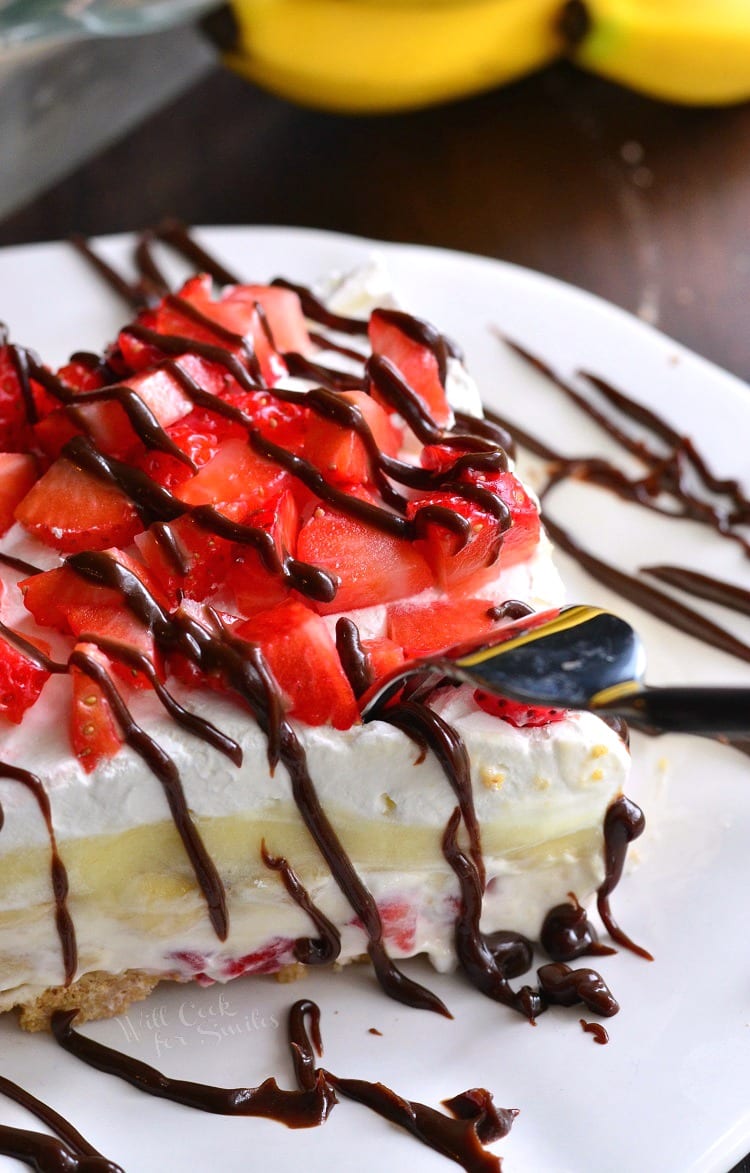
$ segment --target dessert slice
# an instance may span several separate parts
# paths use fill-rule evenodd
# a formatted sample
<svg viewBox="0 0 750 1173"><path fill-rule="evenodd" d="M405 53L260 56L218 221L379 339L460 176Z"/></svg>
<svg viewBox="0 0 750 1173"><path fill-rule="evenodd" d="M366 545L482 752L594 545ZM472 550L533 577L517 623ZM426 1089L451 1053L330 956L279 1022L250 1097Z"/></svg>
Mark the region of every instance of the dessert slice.
<svg viewBox="0 0 750 1173"><path fill-rule="evenodd" d="M310 292L285 285L214 288L200 275L137 315L103 357L79 354L55 374L17 345L0 346L0 515L9 527L0 542L0 717L4 732L0 766L0 1009L22 1006L25 1026L43 1026L56 1006L80 1006L86 1018L116 1013L160 980L224 981L247 973L296 973L308 965L348 961L368 953L385 992L410 1004L445 1009L435 996L400 972L394 961L425 952L440 970L459 964L484 993L534 1016L544 1005L539 992L510 988L506 932L538 939L546 913L573 891L580 900L601 888L604 909L616 864L605 875L604 822L620 799L629 757L618 735L591 714L531 709L439 682L406 691L366 725L359 718L359 699L368 686L407 659L483 637L520 614L559 603L561 592L533 496L515 476L500 429L451 403L451 387L471 387L450 343L427 323L388 307L357 320L326 309ZM307 332L311 317L329 334Z"/></svg>

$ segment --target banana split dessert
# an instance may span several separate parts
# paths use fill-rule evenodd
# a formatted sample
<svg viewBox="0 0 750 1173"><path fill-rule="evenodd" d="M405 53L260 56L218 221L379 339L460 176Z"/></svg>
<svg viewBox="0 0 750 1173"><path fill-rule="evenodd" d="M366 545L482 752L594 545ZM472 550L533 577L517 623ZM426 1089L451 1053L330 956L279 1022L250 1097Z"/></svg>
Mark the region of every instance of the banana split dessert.
<svg viewBox="0 0 750 1173"><path fill-rule="evenodd" d="M352 317L290 283L220 286L201 273L175 293L154 293L103 354L77 353L56 372L7 333L0 340L0 1009L20 1007L23 1026L45 1028L54 1009L77 1007L81 1020L118 1013L162 980L224 982L248 973L296 976L306 967L368 958L384 991L407 1004L446 1011L436 996L396 966L399 960L426 953L440 971L459 966L482 992L534 1018L545 997L529 987L511 988L508 952L520 936L538 940L550 908L598 892L602 909L623 865L606 829L622 844L637 832L637 810L621 796L630 758L620 735L595 715L531 707L444 680L413 681L365 723L360 711L372 685L407 661L487 638L506 624L561 604L562 591L533 494L515 475L504 431L484 417L456 346L425 322L385 303Z"/></svg>

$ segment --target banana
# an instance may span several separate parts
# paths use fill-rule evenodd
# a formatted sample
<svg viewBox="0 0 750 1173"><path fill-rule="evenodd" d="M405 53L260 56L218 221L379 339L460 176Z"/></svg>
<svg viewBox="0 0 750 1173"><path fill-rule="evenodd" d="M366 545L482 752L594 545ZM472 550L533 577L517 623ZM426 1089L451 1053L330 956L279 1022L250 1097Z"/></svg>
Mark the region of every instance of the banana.
<svg viewBox="0 0 750 1173"><path fill-rule="evenodd" d="M572 0L563 8L562 25L571 45L569 57L577 64L654 97L683 104L716 105L733 103L750 97L750 0Z"/></svg>
<svg viewBox="0 0 750 1173"><path fill-rule="evenodd" d="M555 23L561 0L231 0L236 27L233 46L224 54L225 63L245 77L293 101L335 111L380 112L419 107L485 90L527 74L561 54L564 43Z"/></svg>

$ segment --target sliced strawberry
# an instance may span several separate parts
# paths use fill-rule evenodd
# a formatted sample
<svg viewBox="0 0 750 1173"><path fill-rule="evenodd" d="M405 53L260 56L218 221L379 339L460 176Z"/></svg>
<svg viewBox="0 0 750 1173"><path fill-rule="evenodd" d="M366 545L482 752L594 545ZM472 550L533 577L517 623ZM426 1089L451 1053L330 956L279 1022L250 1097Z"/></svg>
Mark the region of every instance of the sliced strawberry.
<svg viewBox="0 0 750 1173"><path fill-rule="evenodd" d="M102 688L85 670L74 664L69 667L73 693L69 732L73 752L87 773L92 772L101 761L115 755L122 746L122 739L109 702ZM98 665L110 676L112 668L109 661L94 644L79 644L76 649Z"/></svg>
<svg viewBox="0 0 750 1173"><path fill-rule="evenodd" d="M269 611L257 614L239 624L235 630L241 638L259 645L280 688L289 702L291 715L313 726L329 723L338 729L347 729L358 720L358 710L354 695L341 665L334 642L323 619L300 602L290 599Z"/></svg>
<svg viewBox="0 0 750 1173"><path fill-rule="evenodd" d="M268 609L288 598L290 588L281 575L270 572L258 550L248 544L238 544L235 548L233 560L227 574L227 586L233 591L239 612L245 616ZM299 527L299 513L294 496L289 490L285 490L267 509L250 515L246 520L246 524L262 529L273 538L275 550L280 562L288 555L294 555Z"/></svg>
<svg viewBox="0 0 750 1173"><path fill-rule="evenodd" d="M176 488L175 495L188 505L215 504L241 502L254 509L262 508L292 482L289 474L276 464L257 454L244 439L230 439L221 445L216 455L193 477Z"/></svg>
<svg viewBox="0 0 750 1173"><path fill-rule="evenodd" d="M160 333L184 337L221 346L243 358L244 352L241 339L248 339L266 382L272 385L287 372L286 366L270 341L256 298L246 295L242 286L228 287L215 300L212 295L211 279L205 275L199 275L187 281L175 299L165 299L153 312L154 328ZM221 331L212 329L211 322L237 336L237 343L228 338ZM196 318L187 310L180 307L180 300L195 308L202 320Z"/></svg>
<svg viewBox="0 0 750 1173"><path fill-rule="evenodd" d="M165 429L168 435L181 451L185 453L199 469L209 462L219 451L225 432L215 415L202 409L195 409L175 424ZM152 450L142 454L134 460L135 464L150 477L165 488L172 490L195 475L187 464L168 453L158 450Z"/></svg>
<svg viewBox="0 0 750 1173"><path fill-rule="evenodd" d="M422 401L437 424L447 427L452 423L453 415L440 379L438 362L432 350L411 338L397 325L376 309L371 316L368 328L368 334L373 352L390 360L398 370L405 381Z"/></svg>
<svg viewBox="0 0 750 1173"><path fill-rule="evenodd" d="M47 471L17 506L15 517L32 535L56 549L69 553L84 550L100 550L110 546L127 546L142 526L134 506L120 489L80 469L64 458L59 458Z"/></svg>
<svg viewBox="0 0 750 1173"><path fill-rule="evenodd" d="M531 556L539 543L540 533L539 509L518 478L510 471L487 472L468 470L462 473L459 479L473 483L494 493L505 503L511 513L511 525L503 537L500 564L503 568L522 562Z"/></svg>
<svg viewBox="0 0 750 1173"><path fill-rule="evenodd" d="M36 663L12 643L0 636L0 716L16 724L20 724L26 711L36 702L50 674L47 670ZM49 648L40 641L38 645L48 652Z"/></svg>
<svg viewBox="0 0 750 1173"><path fill-rule="evenodd" d="M106 610L124 609L122 597L116 589L103 586L89 581L67 565L59 567L23 580L18 584L23 596L24 605L40 625L53 627L64 633L74 631L68 621L69 612L73 609L101 607ZM135 575L160 606L167 607L167 598L146 567L120 550L109 550L110 556Z"/></svg>
<svg viewBox="0 0 750 1173"><path fill-rule="evenodd" d="M264 313L277 351L281 353L292 352L307 354L314 349L307 328L299 297L296 293L283 287L256 285L242 285L225 292L222 304L246 303L253 306L257 304L261 306Z"/></svg>
<svg viewBox="0 0 750 1173"><path fill-rule="evenodd" d="M65 409L61 407L51 412L32 426L35 446L48 457L54 461L59 457L64 446L73 437L81 434L81 430L70 417Z"/></svg>
<svg viewBox="0 0 750 1173"><path fill-rule="evenodd" d="M0 448L7 451L16 451L27 446L28 430L26 406L17 369L11 358L11 352L9 346L1 345L0 350Z"/></svg>
<svg viewBox="0 0 750 1173"><path fill-rule="evenodd" d="M567 714L565 710L532 705L496 695L477 688L474 693L474 700L484 711L509 723L517 728L538 727L563 720Z"/></svg>
<svg viewBox="0 0 750 1173"><path fill-rule="evenodd" d="M4 534L15 520L15 509L34 484L37 476L37 465L33 456L21 453L4 453L0 454L0 535Z"/></svg>
<svg viewBox="0 0 750 1173"><path fill-rule="evenodd" d="M476 574L493 566L497 562L502 542L502 526L498 519L467 498L445 492L434 492L419 501L410 503L407 513L410 518L417 519L419 536L414 544L426 559L439 586L448 590L471 579L472 585L476 584ZM468 522L468 536L464 536L440 520L443 509ZM438 510L435 516L430 516L436 506Z"/></svg>
<svg viewBox="0 0 750 1173"><path fill-rule="evenodd" d="M297 558L319 566L340 578L340 585L333 603L315 605L323 613L349 610L387 602L416 594L432 584L432 576L425 560L407 539L394 536L329 507L320 504L300 530L297 546Z"/></svg>
<svg viewBox="0 0 750 1173"><path fill-rule="evenodd" d="M311 412L303 454L322 471L327 480L349 484L371 483L374 478L372 463L365 442L355 430ZM381 451L393 456L397 455L402 444L402 435L386 411L367 394L360 391L339 393L337 398L358 408L370 430L376 445Z"/></svg>
<svg viewBox="0 0 750 1173"><path fill-rule="evenodd" d="M147 658L159 677L163 678L161 661L150 630L138 621L136 617L121 605L108 607L88 605L77 607L69 607L65 613L69 629L78 637L87 635L112 641ZM122 680L138 688L152 688L151 679L126 660L112 654L112 668Z"/></svg>
<svg viewBox="0 0 750 1173"><path fill-rule="evenodd" d="M172 604L176 603L183 593L194 599L205 601L223 587L235 555L235 544L199 525L187 515L170 523L169 529L183 561L183 569L177 566L164 543L159 540L152 530L137 536L137 544L144 562ZM222 512L233 516L235 520L243 520L247 509L241 504L234 506L222 506Z"/></svg>
<svg viewBox="0 0 750 1173"><path fill-rule="evenodd" d="M393 642L402 648L408 658L437 654L453 646L481 637L498 625L490 615L491 603L482 598L463 598L456 600L450 599L440 600L421 606L408 603L395 603L389 606L387 612L388 635Z"/></svg>
<svg viewBox="0 0 750 1173"><path fill-rule="evenodd" d="M85 422L85 429L103 452L124 460L143 445L124 408L116 399L87 404L83 403L76 412ZM192 411L192 404L182 390L176 377L164 368L139 372L122 383L132 389L150 411L160 426L167 428Z"/></svg>
<svg viewBox="0 0 750 1173"><path fill-rule="evenodd" d="M362 646L367 656L373 680L376 681L394 671L403 664L405 657L403 648L393 640L385 636L362 640Z"/></svg>

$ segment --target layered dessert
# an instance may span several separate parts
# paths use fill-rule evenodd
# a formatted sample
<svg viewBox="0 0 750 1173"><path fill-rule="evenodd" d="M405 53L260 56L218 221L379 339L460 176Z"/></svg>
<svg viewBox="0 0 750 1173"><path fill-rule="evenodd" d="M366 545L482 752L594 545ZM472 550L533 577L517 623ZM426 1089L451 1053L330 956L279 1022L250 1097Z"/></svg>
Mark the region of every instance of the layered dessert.
<svg viewBox="0 0 750 1173"><path fill-rule="evenodd" d="M514 941L539 938L547 912L573 892L579 900L611 888L616 867L605 849L605 825L623 790L629 755L619 735L594 715L533 708L425 675L363 723L362 703L375 683L405 663L493 633L563 599L535 498L514 473L504 432L484 418L456 347L430 325L388 304L368 305L365 280L343 283L335 306L287 283L217 287L203 274L144 307L102 355L76 354L58 372L6 336L0 349L0 723L0 1010L20 1006L25 1026L43 1027L56 1007L79 1007L83 1018L116 1013L162 980L221 982L249 973L300 974L308 965L341 964L367 955L385 992L409 1004L444 1010L438 999L395 966L397 960L426 953L439 970L460 966L483 992L534 1017L544 1002L536 990L512 988Z"/></svg>

